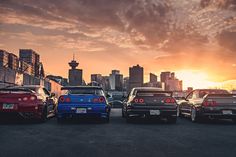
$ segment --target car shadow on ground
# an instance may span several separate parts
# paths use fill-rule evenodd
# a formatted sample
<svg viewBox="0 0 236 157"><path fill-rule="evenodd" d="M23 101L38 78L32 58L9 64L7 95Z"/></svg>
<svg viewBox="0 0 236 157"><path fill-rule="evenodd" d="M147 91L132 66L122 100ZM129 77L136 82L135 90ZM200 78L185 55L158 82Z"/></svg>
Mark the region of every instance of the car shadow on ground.
<svg viewBox="0 0 236 157"><path fill-rule="evenodd" d="M235 125L236 127L236 122L235 124L232 120L228 119L205 119L199 122L193 124L206 125ZM180 119L190 121L188 122L192 123L190 119L191 118L181 117L183 118L178 118Z"/></svg>
<svg viewBox="0 0 236 157"><path fill-rule="evenodd" d="M30 125L34 124L38 124L42 123L36 120L34 120L19 118L3 118L5 119L0 119L0 125L13 125L26 124L30 124Z"/></svg>
<svg viewBox="0 0 236 157"><path fill-rule="evenodd" d="M45 123L51 119L54 117L48 118L49 119L45 122L43 122L37 119L27 119L23 118L20 116L0 116L0 125L18 125L27 124L31 125L36 124L41 124Z"/></svg>
<svg viewBox="0 0 236 157"><path fill-rule="evenodd" d="M176 123L168 123L166 119L162 119L148 118L135 118L128 122L127 123L125 118L124 121L128 124L133 124L148 125L152 124L167 125L174 125L178 124L178 122Z"/></svg>
<svg viewBox="0 0 236 157"><path fill-rule="evenodd" d="M86 125L101 124L110 124L101 119L88 119L82 118L84 119L66 119L60 122L57 122L58 125L68 125L81 124Z"/></svg>

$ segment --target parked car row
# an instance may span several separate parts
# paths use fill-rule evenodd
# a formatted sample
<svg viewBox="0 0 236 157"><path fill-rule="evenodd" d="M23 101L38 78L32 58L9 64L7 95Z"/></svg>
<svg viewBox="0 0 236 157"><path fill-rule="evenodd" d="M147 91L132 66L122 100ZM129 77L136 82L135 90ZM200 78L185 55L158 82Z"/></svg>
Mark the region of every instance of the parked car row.
<svg viewBox="0 0 236 157"><path fill-rule="evenodd" d="M11 87L0 89L0 115L4 115L15 114L27 119L36 119L44 123L49 117L56 115L57 121L60 123L67 119L78 118L98 118L108 123L110 119L111 106L106 99L110 96L106 95L101 87L87 86L78 86L62 87L62 89L64 94L60 96L58 102L56 101L55 94L50 94L44 87L38 86L20 86L15 87ZM169 123L177 123L177 116L184 117L189 117L194 122L200 122L206 119L232 119L236 124L236 94L230 94L227 90L215 89L201 89L192 91L186 98L176 100L173 96L173 93L169 91L165 91L159 88L145 87L139 87L131 89L132 90L123 102L122 111L122 117L125 118L128 123L131 122L135 119L142 118L153 118L164 119Z"/></svg>

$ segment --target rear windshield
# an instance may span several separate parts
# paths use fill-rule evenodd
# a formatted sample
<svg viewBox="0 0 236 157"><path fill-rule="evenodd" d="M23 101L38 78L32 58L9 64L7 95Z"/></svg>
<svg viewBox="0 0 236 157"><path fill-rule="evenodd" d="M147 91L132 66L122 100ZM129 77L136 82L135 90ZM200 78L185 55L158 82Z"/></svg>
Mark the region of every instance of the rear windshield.
<svg viewBox="0 0 236 157"><path fill-rule="evenodd" d="M28 89L14 88L11 88L7 89L0 89L0 93L13 93L20 94L29 93L33 93L33 91Z"/></svg>
<svg viewBox="0 0 236 157"><path fill-rule="evenodd" d="M104 96L104 94L103 90L99 89L66 89L65 92L66 90L66 94L79 95L93 95Z"/></svg>
<svg viewBox="0 0 236 157"><path fill-rule="evenodd" d="M151 97L155 96L160 97L171 97L172 95L172 93L171 92L157 91L137 91L136 95L139 96L144 96Z"/></svg>
<svg viewBox="0 0 236 157"><path fill-rule="evenodd" d="M199 92L199 97L202 98L206 95L211 94L230 94L228 91L224 90L203 90Z"/></svg>

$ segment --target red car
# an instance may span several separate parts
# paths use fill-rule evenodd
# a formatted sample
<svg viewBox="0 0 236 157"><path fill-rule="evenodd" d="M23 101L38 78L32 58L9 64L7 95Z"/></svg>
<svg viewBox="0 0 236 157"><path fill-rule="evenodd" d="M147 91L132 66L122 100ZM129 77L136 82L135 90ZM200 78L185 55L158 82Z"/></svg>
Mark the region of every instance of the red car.
<svg viewBox="0 0 236 157"><path fill-rule="evenodd" d="M55 95L50 95L49 93L45 88L38 86L23 86L21 87L12 87L0 89L0 115L7 115L14 114L22 116L23 118L30 119L37 119L43 122L45 122L50 114L53 113L56 107L51 98Z"/></svg>

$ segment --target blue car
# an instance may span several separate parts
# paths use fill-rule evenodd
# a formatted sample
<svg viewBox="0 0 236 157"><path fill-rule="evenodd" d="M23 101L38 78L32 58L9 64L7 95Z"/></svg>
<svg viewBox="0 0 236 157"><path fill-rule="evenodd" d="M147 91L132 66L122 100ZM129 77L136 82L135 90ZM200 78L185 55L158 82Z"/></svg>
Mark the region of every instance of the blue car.
<svg viewBox="0 0 236 157"><path fill-rule="evenodd" d="M59 98L57 110L57 119L59 123L66 119L71 118L99 118L108 123L109 122L110 112L110 106L107 101L106 97L102 88L101 87L87 86L77 86L73 87L71 86L69 87L62 87L62 91L66 92L65 93L65 94L60 96Z"/></svg>

